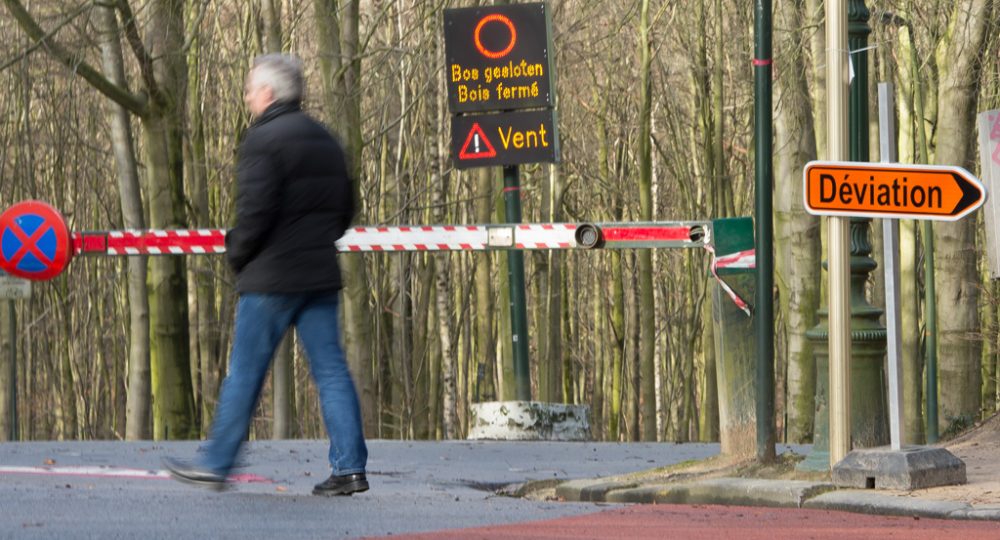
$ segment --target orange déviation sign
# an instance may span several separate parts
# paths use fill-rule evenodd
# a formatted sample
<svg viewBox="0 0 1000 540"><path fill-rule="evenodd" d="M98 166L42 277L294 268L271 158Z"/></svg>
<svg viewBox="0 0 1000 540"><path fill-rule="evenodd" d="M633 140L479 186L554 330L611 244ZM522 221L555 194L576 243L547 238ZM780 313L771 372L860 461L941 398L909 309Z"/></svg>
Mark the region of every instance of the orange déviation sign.
<svg viewBox="0 0 1000 540"><path fill-rule="evenodd" d="M805 204L808 212L824 215L842 214L847 215L899 217L906 216L929 219L957 219L979 207L985 201L985 190L976 178L959 167L902 165L842 162L811 162L805 168Z"/></svg>
<svg viewBox="0 0 1000 540"><path fill-rule="evenodd" d="M468 159L493 158L497 155L493 146L478 123L474 123L459 153L459 159L463 160Z"/></svg>

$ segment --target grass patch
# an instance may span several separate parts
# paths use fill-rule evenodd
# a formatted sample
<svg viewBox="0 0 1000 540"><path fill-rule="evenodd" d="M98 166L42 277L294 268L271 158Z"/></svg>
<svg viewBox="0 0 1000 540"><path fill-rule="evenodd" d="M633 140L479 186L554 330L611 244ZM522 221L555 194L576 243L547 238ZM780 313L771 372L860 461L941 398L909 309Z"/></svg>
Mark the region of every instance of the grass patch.
<svg viewBox="0 0 1000 540"><path fill-rule="evenodd" d="M753 459L736 459L719 455L703 460L691 460L664 467L608 478L609 481L635 482L641 484L668 484L712 478L731 477L782 480L801 480L817 482L830 481L829 472L807 472L795 470L797 466L806 456L792 452L784 452L772 463L762 464Z"/></svg>

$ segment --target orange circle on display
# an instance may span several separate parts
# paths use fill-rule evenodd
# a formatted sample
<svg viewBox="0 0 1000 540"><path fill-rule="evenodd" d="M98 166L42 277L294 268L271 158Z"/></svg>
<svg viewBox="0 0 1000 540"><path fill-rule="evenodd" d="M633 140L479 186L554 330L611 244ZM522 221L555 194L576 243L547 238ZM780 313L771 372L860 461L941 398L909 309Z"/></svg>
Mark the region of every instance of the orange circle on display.
<svg viewBox="0 0 1000 540"><path fill-rule="evenodd" d="M477 49L483 56L494 60L506 56L513 48L516 42L517 37L516 28L509 18L500 14L490 14L480 20L475 29L474 34L474 42ZM499 22L507 26L511 35L509 44L502 51L492 51L486 48L482 43L480 38L481 30L489 22Z"/></svg>

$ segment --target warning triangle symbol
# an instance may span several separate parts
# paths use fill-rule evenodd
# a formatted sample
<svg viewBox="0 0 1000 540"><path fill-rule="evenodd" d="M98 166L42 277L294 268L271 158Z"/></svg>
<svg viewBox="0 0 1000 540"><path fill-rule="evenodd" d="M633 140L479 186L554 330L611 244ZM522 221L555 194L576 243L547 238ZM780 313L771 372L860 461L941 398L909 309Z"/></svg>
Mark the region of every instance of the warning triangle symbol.
<svg viewBox="0 0 1000 540"><path fill-rule="evenodd" d="M496 152L493 146L478 123L474 123L459 153L459 159L463 160L470 159L476 159L496 157Z"/></svg>

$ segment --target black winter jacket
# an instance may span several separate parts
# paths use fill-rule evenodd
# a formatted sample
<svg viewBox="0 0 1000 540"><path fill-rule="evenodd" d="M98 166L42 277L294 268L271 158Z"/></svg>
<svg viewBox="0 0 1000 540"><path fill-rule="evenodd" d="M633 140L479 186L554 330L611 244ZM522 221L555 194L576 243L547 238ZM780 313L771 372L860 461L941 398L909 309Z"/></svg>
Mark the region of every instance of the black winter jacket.
<svg viewBox="0 0 1000 540"><path fill-rule="evenodd" d="M269 293L287 293L337 290L341 288L341 277L336 258L337 250L334 244L349 226L354 210L351 182L347 172L343 149L327 129L301 111L297 103L275 103L266 109L247 130L239 149L237 180L237 223L226 235L227 260L237 275L238 292Z"/></svg>

